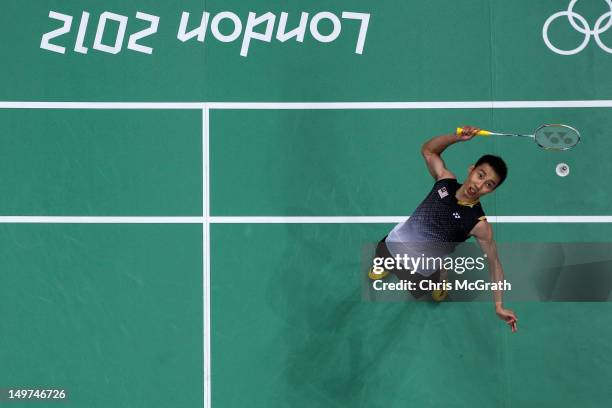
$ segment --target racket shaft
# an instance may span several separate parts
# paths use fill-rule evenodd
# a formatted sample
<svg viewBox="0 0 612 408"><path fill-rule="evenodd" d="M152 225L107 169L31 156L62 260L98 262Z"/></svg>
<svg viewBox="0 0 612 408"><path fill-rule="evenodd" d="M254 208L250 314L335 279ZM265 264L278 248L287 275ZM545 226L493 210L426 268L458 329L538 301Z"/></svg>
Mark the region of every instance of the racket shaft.
<svg viewBox="0 0 612 408"><path fill-rule="evenodd" d="M480 136L502 136L521 137L534 138L534 135L515 134L501 133L493 132L486 130L481 130L475 135ZM463 128L459 127L458 129L457 127L456 134L459 136L461 136L463 132Z"/></svg>
<svg viewBox="0 0 612 408"><path fill-rule="evenodd" d="M497 133L491 133L491 135L501 136L520 137L532 138L536 137L534 135L516 134Z"/></svg>

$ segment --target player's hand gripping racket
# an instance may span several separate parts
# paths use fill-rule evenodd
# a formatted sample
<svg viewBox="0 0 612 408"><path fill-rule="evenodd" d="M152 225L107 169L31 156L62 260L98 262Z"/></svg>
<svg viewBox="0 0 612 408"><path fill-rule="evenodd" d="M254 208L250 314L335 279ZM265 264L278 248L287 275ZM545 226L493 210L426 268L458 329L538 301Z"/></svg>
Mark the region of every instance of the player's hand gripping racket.
<svg viewBox="0 0 612 408"><path fill-rule="evenodd" d="M498 133L485 130L481 130L475 135L480 136L505 136L529 138L533 139L538 146L545 149L558 151L567 150L575 146L579 143L581 138L580 134L575 128L562 124L544 124L537 128L533 134L520 134ZM462 136L463 128L457 128L456 133L458 136Z"/></svg>

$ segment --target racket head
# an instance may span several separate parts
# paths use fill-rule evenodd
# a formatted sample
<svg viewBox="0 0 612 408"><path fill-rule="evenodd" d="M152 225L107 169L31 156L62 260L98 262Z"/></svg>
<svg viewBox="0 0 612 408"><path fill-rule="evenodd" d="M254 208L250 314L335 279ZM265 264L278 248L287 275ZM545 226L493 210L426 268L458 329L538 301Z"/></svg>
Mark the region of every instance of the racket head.
<svg viewBox="0 0 612 408"><path fill-rule="evenodd" d="M536 144L542 148L549 150L554 150L561 151L571 149L579 143L581 139L580 133L574 128L570 126L562 124L544 124L536 129L534 133L534 137Z"/></svg>

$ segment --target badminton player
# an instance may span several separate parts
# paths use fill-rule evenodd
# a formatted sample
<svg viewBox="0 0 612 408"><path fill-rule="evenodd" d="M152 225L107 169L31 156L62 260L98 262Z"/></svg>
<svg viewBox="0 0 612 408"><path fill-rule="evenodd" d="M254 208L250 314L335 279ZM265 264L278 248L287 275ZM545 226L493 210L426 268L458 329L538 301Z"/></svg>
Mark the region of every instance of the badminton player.
<svg viewBox="0 0 612 408"><path fill-rule="evenodd" d="M465 126L461 135L451 134L443 135L432 138L423 145L421 151L428 169L435 180L432 190L406 221L397 225L379 243L376 250L376 256L385 258L406 253L406 243L419 243L438 248L444 247L447 254L453 251L457 244L474 237L487 257L492 282L504 281L503 269L498 257L492 227L487 221L479 199L484 196L493 192L504 182L507 174L507 166L501 158L491 155L484 155L468 168L467 179L461 185L457 180L457 176L447 168L441 156L445 149L454 144L471 140L480 129L475 127ZM408 270L393 269L392 272L401 280L408 280L416 282L426 279L441 281L446 271ZM510 325L515 332L517 319L514 312L503 307L502 291L494 291L495 311L498 317ZM374 280L381 279L388 275L388 271L377 274L370 270L369 277ZM418 299L425 293L418 289L410 292Z"/></svg>

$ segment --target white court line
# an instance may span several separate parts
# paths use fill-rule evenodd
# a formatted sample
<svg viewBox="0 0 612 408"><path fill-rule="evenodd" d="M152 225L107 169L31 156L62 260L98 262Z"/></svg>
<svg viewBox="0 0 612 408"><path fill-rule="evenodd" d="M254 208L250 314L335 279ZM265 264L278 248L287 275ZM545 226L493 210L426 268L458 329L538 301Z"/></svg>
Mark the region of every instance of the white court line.
<svg viewBox="0 0 612 408"><path fill-rule="evenodd" d="M252 109L256 110L277 109L494 109L517 108L585 108L612 107L612 100L559 100L557 101L466 101L380 102L43 102L21 101L0 101L0 109L145 109L179 109L192 110L219 109Z"/></svg>
<svg viewBox="0 0 612 408"><path fill-rule="evenodd" d="M211 377L211 302L210 279L210 255L211 251L210 240L210 187L209 170L210 164L209 145L209 109L205 106L202 113L203 138L202 139L202 155L203 187L202 191L203 195L202 200L204 220L203 227L203 311L204 337L203 353L204 361L203 374L204 380L203 388L204 394L204 407L211 407L212 402Z"/></svg>
<svg viewBox="0 0 612 408"><path fill-rule="evenodd" d="M77 224L202 224L204 221L204 217L162 216L0 216L0 223L11 223L56 224L74 223Z"/></svg>
<svg viewBox="0 0 612 408"><path fill-rule="evenodd" d="M212 109L250 109L254 110L277 109L492 109L515 108L577 108L612 107L612 100L568 100L566 101L477 101L407 102L297 102L270 103L260 102L249 103L245 102L211 102L207 105Z"/></svg>
<svg viewBox="0 0 612 408"><path fill-rule="evenodd" d="M210 224L386 224L404 222L409 216L209 216L209 208L205 208L206 217L154 216L0 216L0 224L15 223L46 224L202 224L208 227L203 231L205 239L209 237ZM612 216L562 216L487 216L488 221L493 223L612 223ZM206 251L210 251L209 240L206 240ZM206 198L204 198L205 206L209 207ZM208 176L205 176L205 182L208 183ZM208 192L208 184L204 191ZM209 268L208 260L205 267Z"/></svg>
<svg viewBox="0 0 612 408"><path fill-rule="evenodd" d="M386 224L403 222L410 217L406 216L276 216L210 216L210 223L215 224L327 224L360 224L364 223L377 224ZM612 223L612 216L487 216L487 220L492 223Z"/></svg>
<svg viewBox="0 0 612 408"><path fill-rule="evenodd" d="M196 110L201 110L205 108L203 102L137 102L41 102L17 101L13 102L9 101L0 101L0 108L7 109L146 109L156 109L187 110L191 109Z"/></svg>
<svg viewBox="0 0 612 408"><path fill-rule="evenodd" d="M487 216L487 220L493 223L612 223L612 216Z"/></svg>

